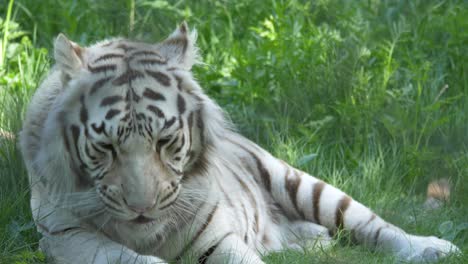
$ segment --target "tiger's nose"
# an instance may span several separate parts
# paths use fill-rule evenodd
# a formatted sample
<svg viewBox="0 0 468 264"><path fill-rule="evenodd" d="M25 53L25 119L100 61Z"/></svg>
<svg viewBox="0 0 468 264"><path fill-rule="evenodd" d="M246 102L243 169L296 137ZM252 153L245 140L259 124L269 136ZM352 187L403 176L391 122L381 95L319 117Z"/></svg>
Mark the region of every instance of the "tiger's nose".
<svg viewBox="0 0 468 264"><path fill-rule="evenodd" d="M139 203L135 203L137 202L129 203L125 198L124 201L128 208L133 211L139 214L141 214L153 208L156 204L156 200L152 201L153 202Z"/></svg>

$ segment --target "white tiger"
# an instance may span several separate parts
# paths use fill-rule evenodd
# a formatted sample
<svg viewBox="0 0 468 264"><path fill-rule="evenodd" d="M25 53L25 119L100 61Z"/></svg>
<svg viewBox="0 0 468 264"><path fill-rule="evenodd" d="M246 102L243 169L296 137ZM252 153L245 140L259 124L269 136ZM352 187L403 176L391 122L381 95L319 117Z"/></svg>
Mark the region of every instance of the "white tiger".
<svg viewBox="0 0 468 264"><path fill-rule="evenodd" d="M269 252L309 245L327 246L331 241L331 235L342 229L349 230L356 241L371 248L391 253L403 260L435 260L450 253L458 253L459 249L450 242L436 238L411 235L385 221L370 210L338 189L283 162L231 129L218 105L208 98L189 72L197 61L196 34L183 23L163 43L147 44L121 39L110 39L83 49L60 34L56 39L54 53L56 64L35 94L29 106L21 136L21 148L30 176L32 214L41 236L40 246L51 260L60 263L164 263L168 261L181 261L185 255L200 263L263 263L260 256Z"/></svg>

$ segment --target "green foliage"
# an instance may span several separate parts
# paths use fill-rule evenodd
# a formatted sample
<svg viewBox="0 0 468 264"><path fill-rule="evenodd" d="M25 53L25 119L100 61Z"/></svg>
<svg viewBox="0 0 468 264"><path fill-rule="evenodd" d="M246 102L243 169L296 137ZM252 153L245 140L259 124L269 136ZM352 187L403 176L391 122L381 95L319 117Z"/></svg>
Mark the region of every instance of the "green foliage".
<svg viewBox="0 0 468 264"><path fill-rule="evenodd" d="M0 129L15 134L19 131L25 106L37 84L49 67L49 53L54 38L60 31L84 45L112 36L122 36L155 42L164 38L184 19L199 32L198 42L204 63L194 69L201 86L225 108L242 133L257 142L277 156L343 189L394 223L418 234L434 234L452 240L468 253L467 209L468 197L468 80L467 76L468 46L468 4L462 0L430 1L380 0L358 1L334 0L303 1L297 0L236 1L220 0L185 1L145 0L110 1L11 0L0 6L0 35L2 40L0 64ZM14 140L0 139L0 249L0 262L22 261L26 263L43 261L40 254L32 253L37 247L37 236L31 227L25 172ZM331 251L307 254L288 251L264 257L270 263L393 263L391 257L368 252L362 248L334 247ZM421 210L425 189L430 179L450 178L454 186L450 204L433 214ZM466 257L461 259L453 258L454 263L467 261Z"/></svg>
<svg viewBox="0 0 468 264"><path fill-rule="evenodd" d="M0 18L0 36L2 36L0 67L0 190L0 246L0 263L41 263L45 260L42 253L35 251L39 237L35 230L29 207L29 196L25 169L21 160L20 154L17 148L16 136L21 127L21 123L24 113L24 108L45 71L49 68L46 49L36 48L29 38L27 32L22 30L19 24L9 19L12 9L13 0L11 0L6 19Z"/></svg>

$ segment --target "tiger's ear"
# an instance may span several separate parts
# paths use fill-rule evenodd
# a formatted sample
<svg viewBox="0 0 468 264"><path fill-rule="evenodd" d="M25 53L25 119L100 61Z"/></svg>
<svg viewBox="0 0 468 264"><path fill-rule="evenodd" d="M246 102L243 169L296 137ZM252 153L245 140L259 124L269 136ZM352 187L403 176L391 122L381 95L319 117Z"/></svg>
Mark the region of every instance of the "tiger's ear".
<svg viewBox="0 0 468 264"><path fill-rule="evenodd" d="M190 70L194 64L198 63L198 50L195 44L197 36L196 30L189 31L188 24L184 21L179 26L169 37L159 44L158 43L157 47L161 53L169 62L173 62L182 68L186 70Z"/></svg>
<svg viewBox="0 0 468 264"><path fill-rule="evenodd" d="M83 67L83 61L82 57L84 49L77 44L69 40L64 34L60 33L56 39L54 43L54 57L57 65L64 73L70 77L73 75Z"/></svg>

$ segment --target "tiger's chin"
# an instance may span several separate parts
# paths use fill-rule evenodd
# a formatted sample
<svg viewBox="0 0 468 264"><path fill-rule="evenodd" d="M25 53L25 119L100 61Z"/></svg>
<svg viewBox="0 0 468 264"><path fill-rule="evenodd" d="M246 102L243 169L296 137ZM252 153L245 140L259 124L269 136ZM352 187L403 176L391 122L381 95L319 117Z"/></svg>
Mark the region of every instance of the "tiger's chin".
<svg viewBox="0 0 468 264"><path fill-rule="evenodd" d="M121 227L125 227L129 229L140 229L142 228L147 229L151 227L157 228L157 226L164 226L166 221L165 222L164 217L154 217L142 215L138 215L130 218L125 219L121 219L115 218L115 220L114 220L117 225Z"/></svg>
<svg viewBox="0 0 468 264"><path fill-rule="evenodd" d="M145 224L149 224L157 221L158 220L154 218L150 218L142 215L140 215L129 222L139 225Z"/></svg>
<svg viewBox="0 0 468 264"><path fill-rule="evenodd" d="M121 232L126 233L131 236L141 236L145 237L152 234L164 232L170 225L170 219L169 219L163 215L154 216L152 215L140 215L134 216L126 219L114 219L114 226L117 233Z"/></svg>
<svg viewBox="0 0 468 264"><path fill-rule="evenodd" d="M113 240L137 252L137 253L146 255L151 254L155 254L154 250L160 247L165 242L167 233L170 228L170 221L164 217L152 218L141 215L129 219L125 219L114 217L101 228L104 233Z"/></svg>

